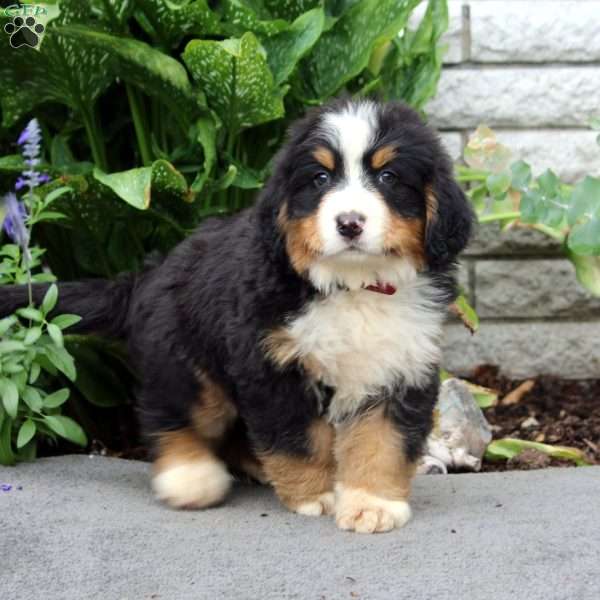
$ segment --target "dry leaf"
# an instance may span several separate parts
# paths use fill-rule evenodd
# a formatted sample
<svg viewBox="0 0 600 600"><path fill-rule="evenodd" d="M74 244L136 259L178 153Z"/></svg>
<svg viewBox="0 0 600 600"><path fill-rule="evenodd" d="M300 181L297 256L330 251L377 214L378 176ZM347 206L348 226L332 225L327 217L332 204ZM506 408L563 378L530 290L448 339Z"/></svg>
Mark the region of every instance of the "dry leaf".
<svg viewBox="0 0 600 600"><path fill-rule="evenodd" d="M500 402L500 405L506 406L515 404L519 403L524 395L531 391L535 384L535 380L527 380L521 384L504 397Z"/></svg>

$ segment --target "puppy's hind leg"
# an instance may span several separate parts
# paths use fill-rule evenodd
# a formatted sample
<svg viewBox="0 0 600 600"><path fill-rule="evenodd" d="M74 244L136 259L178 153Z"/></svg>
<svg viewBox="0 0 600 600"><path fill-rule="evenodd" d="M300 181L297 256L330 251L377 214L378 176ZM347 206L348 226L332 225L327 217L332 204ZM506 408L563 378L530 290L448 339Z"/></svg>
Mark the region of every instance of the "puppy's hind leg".
<svg viewBox="0 0 600 600"><path fill-rule="evenodd" d="M201 509L221 503L225 498L231 486L232 479L223 461L218 458L215 447L216 440L199 428L194 415L198 407L202 388L198 378L182 365L169 364L167 369L164 364L161 369L145 370L152 375L144 382L140 408L142 426L150 443L154 461L153 465L152 486L157 498L174 508L183 509ZM215 422L208 428L215 436L221 425Z"/></svg>
<svg viewBox="0 0 600 600"><path fill-rule="evenodd" d="M222 502L230 489L232 479L223 462L219 460L206 443L191 429L180 429L159 434L157 457L153 465L153 473L152 486L157 497L174 508L189 509L200 509L216 505Z"/></svg>

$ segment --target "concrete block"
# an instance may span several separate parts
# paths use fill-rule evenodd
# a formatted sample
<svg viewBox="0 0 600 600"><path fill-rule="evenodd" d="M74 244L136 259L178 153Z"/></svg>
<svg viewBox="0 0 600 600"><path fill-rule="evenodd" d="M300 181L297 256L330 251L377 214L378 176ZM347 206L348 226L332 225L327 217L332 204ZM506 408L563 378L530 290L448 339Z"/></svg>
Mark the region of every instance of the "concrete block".
<svg viewBox="0 0 600 600"><path fill-rule="evenodd" d="M451 373L462 375L469 374L476 366L486 364L499 366L504 375L517 379L549 374L565 378L577 379L584 378L596 378L600 376L600 320L585 322L489 322L483 321L478 332L472 336L462 324L448 324L446 328L443 365Z"/></svg>
<svg viewBox="0 0 600 600"><path fill-rule="evenodd" d="M564 317L575 318L600 316L600 298L594 296L577 282L574 266L568 259L547 260L484 260L476 261L474 269L475 275L474 280L477 312L480 318L519 318Z"/></svg>
<svg viewBox="0 0 600 600"><path fill-rule="evenodd" d="M600 61L600 2L524 0L503 1L470 2L471 60L478 62L587 62Z"/></svg>

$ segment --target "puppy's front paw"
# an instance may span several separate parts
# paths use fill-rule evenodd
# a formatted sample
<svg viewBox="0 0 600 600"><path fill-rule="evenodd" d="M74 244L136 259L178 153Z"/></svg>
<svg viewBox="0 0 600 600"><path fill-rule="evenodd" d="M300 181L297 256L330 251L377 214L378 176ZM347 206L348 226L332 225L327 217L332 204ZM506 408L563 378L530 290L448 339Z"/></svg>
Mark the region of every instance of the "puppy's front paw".
<svg viewBox="0 0 600 600"><path fill-rule="evenodd" d="M335 509L336 523L340 529L364 533L384 532L401 527L410 519L411 513L408 502L401 500L397 501L385 499L371 494L361 489L347 488L339 484L336 489L336 504Z"/></svg>
<svg viewBox="0 0 600 600"><path fill-rule="evenodd" d="M321 494L313 500L306 501L299 504L294 510L299 514L307 516L313 516L330 515L334 513L335 497L333 492L326 492Z"/></svg>

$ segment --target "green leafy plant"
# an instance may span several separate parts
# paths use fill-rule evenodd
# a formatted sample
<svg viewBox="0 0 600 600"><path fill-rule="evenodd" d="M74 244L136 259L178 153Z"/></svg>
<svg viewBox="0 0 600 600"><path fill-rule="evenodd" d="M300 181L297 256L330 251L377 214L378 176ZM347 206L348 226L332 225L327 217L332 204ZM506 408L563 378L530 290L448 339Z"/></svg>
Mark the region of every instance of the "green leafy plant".
<svg viewBox="0 0 600 600"><path fill-rule="evenodd" d="M3 221L4 230L17 243L0 246L2 261L1 283L27 284L29 288L29 305L0 320L0 458L0 464L12 464L18 459L35 457L38 439L44 437L54 439L57 435L81 445L87 444L86 436L80 426L69 417L61 414L61 407L69 396L69 388L63 388L50 392L44 391L52 386L48 376L56 376L59 371L70 380L74 380L76 375L73 358L64 347L63 330L79 321L80 317L73 315L58 315L49 320L49 313L55 308L58 298L58 287L53 283L48 289L40 306L36 308L32 301L31 285L33 281L50 281L54 278L48 273L32 273L39 266L43 251L39 248L31 248L29 244L34 224L65 218L63 214L49 209L52 202L69 190L58 188L41 199L36 192L37 187L48 178L38 170L41 136L38 123L34 118L19 137L26 168L16 186L17 190L28 188L21 201L12 193L7 194L5 201L7 213Z"/></svg>
<svg viewBox="0 0 600 600"><path fill-rule="evenodd" d="M561 181L553 171L547 170L535 178L530 165L523 161L511 162L510 150L498 142L493 131L481 125L471 137L465 151L464 157L467 166L458 166L459 179L471 184L468 194L476 210L480 223L499 221L504 229L511 227L528 227L533 228L559 241L566 255L574 264L579 282L595 295L600 296L600 179L588 176L575 185L568 185Z"/></svg>
<svg viewBox="0 0 600 600"><path fill-rule="evenodd" d="M508 460L517 456L526 450L534 450L550 457L573 461L577 466L588 466L588 463L583 452L577 448L546 444L512 438L505 438L493 441L488 445L485 455L486 459L494 461Z"/></svg>
<svg viewBox="0 0 600 600"><path fill-rule="evenodd" d="M72 418L61 414L61 407L67 401L70 391L65 387L50 392L44 391L51 386L49 377L55 377L59 372L72 381L77 377L73 359L64 346L63 330L79 321L80 317L73 315L60 315L48 320L48 314L55 306L58 295L57 287L53 283L48 290L40 307L31 306L17 310L15 314L0 320L0 395L2 399L0 410L0 464L10 465L16 461L35 457L38 438L45 437L53 439L59 436L84 447L87 443L86 434Z"/></svg>
<svg viewBox="0 0 600 600"><path fill-rule="evenodd" d="M44 133L36 170L48 174L49 181L37 181L34 199L27 202L27 239L2 247L0 284L113 276L122 271L139 269L150 252L167 252L207 216L233 212L250 205L269 174L271 161L290 123L308 109L342 93L361 97L372 93L387 99L403 99L420 110L436 91L443 51L438 42L448 22L447 0L428 0L426 11L413 32L406 23L420 0L218 0L62 0L47 16L45 36L36 51L9 47L9 36L0 36L4 60L0 65L0 186L9 189L27 165L23 156L12 153L12 142L25 119L37 118ZM46 318L49 309L30 305L31 322L21 313L3 321L2 343L8 344L1 360L18 372L1 374L8 379L0 409L2 417L3 462L32 456L38 437L58 435L80 443L86 442L74 423L60 414L63 408L76 417L90 437L106 438L119 408L129 403L132 376L119 346L87 336L57 334L64 322ZM60 367L47 354L63 358Z"/></svg>

